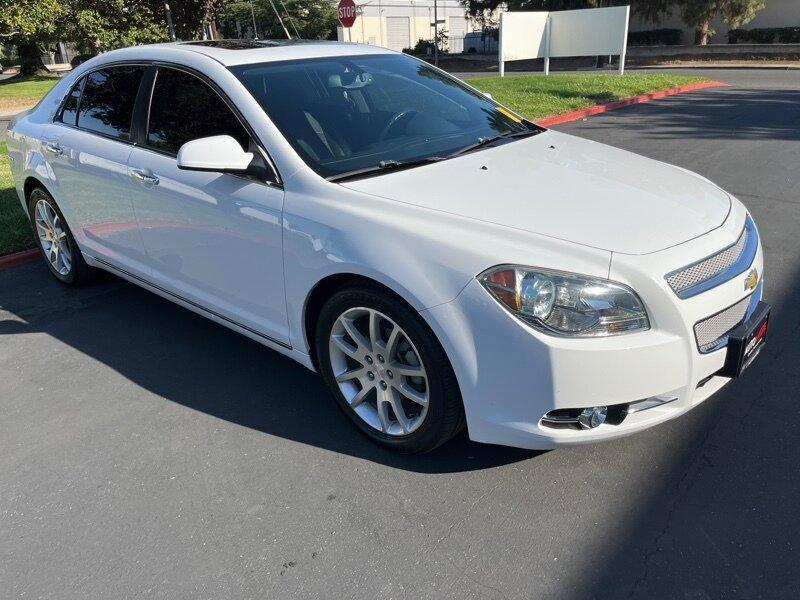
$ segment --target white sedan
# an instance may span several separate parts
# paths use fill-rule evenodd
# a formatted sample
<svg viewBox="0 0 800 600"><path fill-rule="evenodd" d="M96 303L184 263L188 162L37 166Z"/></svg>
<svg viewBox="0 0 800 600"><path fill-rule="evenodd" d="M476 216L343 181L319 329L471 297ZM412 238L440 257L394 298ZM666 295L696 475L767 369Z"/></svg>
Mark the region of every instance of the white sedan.
<svg viewBox="0 0 800 600"><path fill-rule="evenodd" d="M362 44L202 41L121 49L90 60L62 79L37 107L10 123L8 146L16 187L52 275L66 284L85 283L95 268L109 271L256 340L322 374L338 404L362 432L376 442L405 453L430 451L466 428L472 440L531 449L593 442L630 434L682 414L711 396L750 364L765 342L770 307L762 301L763 253L756 228L744 205L712 183L691 172L600 144L543 129L440 70L408 56Z"/></svg>

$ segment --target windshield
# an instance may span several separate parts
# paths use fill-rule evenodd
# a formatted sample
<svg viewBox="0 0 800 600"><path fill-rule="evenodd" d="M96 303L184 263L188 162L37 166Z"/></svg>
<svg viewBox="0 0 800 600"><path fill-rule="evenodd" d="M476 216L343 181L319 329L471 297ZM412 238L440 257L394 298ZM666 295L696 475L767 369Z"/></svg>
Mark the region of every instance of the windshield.
<svg viewBox="0 0 800 600"><path fill-rule="evenodd" d="M498 136L516 136L539 129L456 80L435 70L422 62L403 55L381 54L363 56L331 57L231 66L231 71L240 79L305 162L321 176L333 179L392 166L409 165L452 155L461 150L481 147Z"/></svg>

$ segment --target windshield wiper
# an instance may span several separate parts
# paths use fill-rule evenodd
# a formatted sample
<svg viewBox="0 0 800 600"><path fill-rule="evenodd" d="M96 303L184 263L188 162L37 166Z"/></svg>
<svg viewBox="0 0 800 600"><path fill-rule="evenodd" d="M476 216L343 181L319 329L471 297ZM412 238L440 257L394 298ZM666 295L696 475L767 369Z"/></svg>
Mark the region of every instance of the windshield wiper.
<svg viewBox="0 0 800 600"><path fill-rule="evenodd" d="M391 159L383 160L374 165L326 177L329 182L339 182L350 179L377 174L385 171L411 168L422 165L449 159L469 152L502 139L528 137L542 132L538 129L527 129L520 131L508 132L488 137L480 137L476 142L445 156L433 156L406 161L400 161Z"/></svg>
<svg viewBox="0 0 800 600"><path fill-rule="evenodd" d="M391 170L396 170L405 169L441 161L446 159L446 157L436 156L432 156L419 159L405 161L401 161L390 159L381 161L376 165L350 171L334 175L327 177L327 181L338 182L353 178L369 175Z"/></svg>
<svg viewBox="0 0 800 600"><path fill-rule="evenodd" d="M541 133L542 130L534 129L528 129L528 130L509 132L487 137L479 137L476 142L458 150L446 157L449 158L455 157L475 150L495 142L503 139L527 137Z"/></svg>

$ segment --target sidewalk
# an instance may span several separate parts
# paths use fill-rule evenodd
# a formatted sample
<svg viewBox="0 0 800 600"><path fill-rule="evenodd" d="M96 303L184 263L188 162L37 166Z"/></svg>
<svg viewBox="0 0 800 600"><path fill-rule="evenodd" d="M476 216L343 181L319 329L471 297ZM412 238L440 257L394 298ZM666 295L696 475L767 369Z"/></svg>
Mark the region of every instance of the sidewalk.
<svg viewBox="0 0 800 600"><path fill-rule="evenodd" d="M16 113L7 115L0 113L0 142L4 141L6 136L6 131L11 119L18 113L14 112Z"/></svg>

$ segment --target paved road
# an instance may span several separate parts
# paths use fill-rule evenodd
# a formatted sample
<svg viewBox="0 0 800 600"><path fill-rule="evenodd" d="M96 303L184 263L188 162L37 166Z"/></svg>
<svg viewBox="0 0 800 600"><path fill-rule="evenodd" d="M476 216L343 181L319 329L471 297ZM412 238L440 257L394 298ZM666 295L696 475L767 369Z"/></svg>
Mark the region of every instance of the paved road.
<svg viewBox="0 0 800 600"><path fill-rule="evenodd" d="M588 599L797 599L800 508L798 399L800 232L800 86L784 73L723 73L735 85L622 110L562 129L695 169L736 193L749 205L760 226L767 255L767 296L776 306L770 345L747 376L681 419L619 442L541 454L473 444L463 438L428 456L407 458L380 451L359 437L337 411L317 377L276 354L147 293L113 279L76 292L54 284L38 264L0 274L0 598L309 598ZM636 227L636 215L620 215Z"/></svg>

